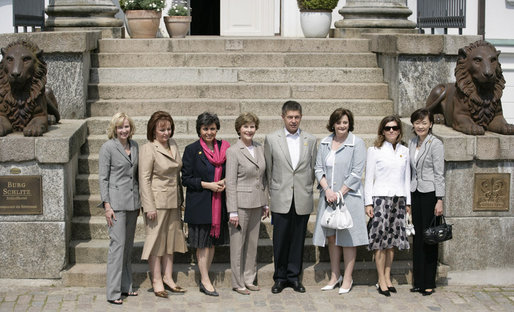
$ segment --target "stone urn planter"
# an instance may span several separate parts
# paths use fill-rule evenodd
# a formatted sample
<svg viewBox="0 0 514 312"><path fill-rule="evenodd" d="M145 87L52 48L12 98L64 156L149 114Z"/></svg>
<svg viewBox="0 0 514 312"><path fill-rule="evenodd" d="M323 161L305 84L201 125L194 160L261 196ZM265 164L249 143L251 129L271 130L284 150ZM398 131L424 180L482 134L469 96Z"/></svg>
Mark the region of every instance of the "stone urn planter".
<svg viewBox="0 0 514 312"><path fill-rule="evenodd" d="M192 21L192 16L164 16L164 23L170 38L184 38L187 34L189 30L191 21Z"/></svg>
<svg viewBox="0 0 514 312"><path fill-rule="evenodd" d="M332 18L332 10L300 10L300 21L301 27L305 37L310 38L326 38L329 32Z"/></svg>
<svg viewBox="0 0 514 312"><path fill-rule="evenodd" d="M129 29L129 33L131 38L156 38L162 13L161 11L149 10L126 10L125 14L127 21L127 25Z"/></svg>

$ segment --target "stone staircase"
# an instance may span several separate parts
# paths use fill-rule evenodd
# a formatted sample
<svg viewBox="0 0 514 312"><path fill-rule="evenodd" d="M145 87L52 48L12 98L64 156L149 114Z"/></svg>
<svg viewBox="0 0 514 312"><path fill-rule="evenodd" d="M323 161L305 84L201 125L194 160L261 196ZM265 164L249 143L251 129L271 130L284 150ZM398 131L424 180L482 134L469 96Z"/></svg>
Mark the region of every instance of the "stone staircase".
<svg viewBox="0 0 514 312"><path fill-rule="evenodd" d="M95 206L100 202L98 179L98 151L107 138L105 134L111 115L122 110L134 118L136 125L135 140L141 145L146 143L146 124L151 113L157 110L170 111L176 124L175 137L180 149L197 139L195 128L196 116L205 110L218 113L222 125L218 137L233 143L238 139L233 127L235 119L241 112L252 111L260 117L261 124L255 139L262 142L266 134L283 126L280 116L281 105L290 98L299 101L303 108L302 128L321 138L327 135L325 127L330 113L339 106L351 109L356 118L354 132L371 145L379 122L382 117L393 112L393 104L388 95L388 86L383 81L382 71L377 65L376 56L369 51L369 41L364 39L309 39L190 37L186 39L150 39L146 40L112 39L100 40L98 52L91 56L92 66L88 95L88 138L81 150L76 187L69 254L70 266L63 274L64 284L71 286L105 286L106 259L109 241L103 211ZM305 268L303 280L306 285L323 284L330 270L327 249L312 246L312 232L316 216L314 212L309 221L304 260ZM258 251L259 285L272 285L273 264L272 259L272 227L268 219L262 223ZM174 275L179 285L195 287L199 276L192 252L175 255ZM140 260L144 236L143 219L139 216L133 256L135 282L143 287L150 287L147 263ZM212 270L212 278L218 286L230 287L229 246L217 247ZM377 282L372 255L363 248L359 248L354 280L359 284ZM397 253L392 273L398 282L405 283L410 279L410 252L405 251Z"/></svg>

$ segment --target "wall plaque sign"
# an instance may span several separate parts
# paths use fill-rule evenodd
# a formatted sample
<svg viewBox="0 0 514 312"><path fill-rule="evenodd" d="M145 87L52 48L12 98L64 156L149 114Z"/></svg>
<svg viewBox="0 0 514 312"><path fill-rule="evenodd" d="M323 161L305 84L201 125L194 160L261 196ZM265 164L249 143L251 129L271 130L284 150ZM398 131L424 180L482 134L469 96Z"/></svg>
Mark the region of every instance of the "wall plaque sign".
<svg viewBox="0 0 514 312"><path fill-rule="evenodd" d="M510 173L475 173L473 211L508 211L510 202Z"/></svg>
<svg viewBox="0 0 514 312"><path fill-rule="evenodd" d="M0 215L7 215L32 214L43 214L42 191L42 176L0 176Z"/></svg>

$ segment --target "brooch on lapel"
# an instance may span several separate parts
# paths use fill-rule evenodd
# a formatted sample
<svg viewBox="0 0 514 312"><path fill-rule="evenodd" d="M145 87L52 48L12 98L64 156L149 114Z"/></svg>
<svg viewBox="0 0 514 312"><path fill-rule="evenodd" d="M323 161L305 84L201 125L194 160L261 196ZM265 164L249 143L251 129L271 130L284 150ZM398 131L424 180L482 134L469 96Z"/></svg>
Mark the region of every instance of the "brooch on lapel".
<svg viewBox="0 0 514 312"><path fill-rule="evenodd" d="M203 153L200 151L197 153L200 155Z"/></svg>

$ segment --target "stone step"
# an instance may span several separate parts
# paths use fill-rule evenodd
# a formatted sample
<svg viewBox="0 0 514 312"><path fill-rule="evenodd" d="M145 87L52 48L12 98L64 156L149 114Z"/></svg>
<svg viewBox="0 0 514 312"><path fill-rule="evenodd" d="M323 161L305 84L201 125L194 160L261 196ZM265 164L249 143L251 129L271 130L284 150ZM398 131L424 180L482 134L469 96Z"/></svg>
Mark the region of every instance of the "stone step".
<svg viewBox="0 0 514 312"><path fill-rule="evenodd" d="M72 240L100 240L109 238L105 217L102 215L98 216L88 216L72 217ZM260 238L265 238L269 239L272 235L272 225L269 218L267 218L261 222L260 231ZM145 234L143 215L139 215L137 222L135 236L135 240L144 240ZM306 237L312 237L313 232L316 220L316 214L310 214ZM102 208L96 208L100 210Z"/></svg>
<svg viewBox="0 0 514 312"><path fill-rule="evenodd" d="M81 168L88 168L87 170L81 173L87 173L91 170L97 170L98 166L97 159L99 151L103 143L107 140L107 136L104 134L102 135L90 135L85 143L81 148L81 153L87 157L92 156L92 158L86 160L81 155L80 160L82 162L88 162L86 163L82 163ZM198 139L197 134L178 134L173 137L177 143L180 153L182 154L185 147ZM372 146L377 134L355 133L358 137L362 138L367 146ZM219 139L227 140L230 144L234 144L239 139L235 133L230 135L224 135L220 134L216 136ZM133 136L133 139L141 146L147 143L146 135L139 134ZM263 143L265 138L265 134L256 134L254 138L256 142ZM314 135L318 138L318 145L320 140L328 135L328 133Z"/></svg>
<svg viewBox="0 0 514 312"><path fill-rule="evenodd" d="M106 264L88 264L76 264L62 272L63 285L70 287L105 287L106 269ZM330 264L326 262L310 263L305 262L303 266L302 283L307 286L324 286L330 278ZM173 265L173 277L176 283L183 287L198 287L200 275L197 264L182 264L178 263ZM377 281L377 276L375 263L368 261L356 262L352 275L355 285L372 285L373 291L376 292L374 285ZM210 278L215 287L222 288L222 287L231 288L231 271L228 263L213 263L209 272ZM404 261L394 261L391 270L391 276L394 284L406 284L412 282L412 261ZM133 282L136 288L145 291L151 287L148 264L133 264ZM273 282L274 265L270 263L258 263L257 284L265 288L260 291L269 292ZM442 270L440 265L438 269L438 278L447 276L447 270ZM283 290L286 293L293 290L289 289ZM343 271L343 265L340 270Z"/></svg>
<svg viewBox="0 0 514 312"><path fill-rule="evenodd" d="M151 39L103 39L99 40L98 52L105 53L146 52L190 52L199 51L222 52L292 52L296 51L301 52L346 52L365 52L369 51L369 40L365 39L346 39L332 38L328 40L325 38L321 39L311 38L284 38L278 37L256 38L242 38L232 37L228 38L218 37L202 37L190 36L184 39L169 39L165 38Z"/></svg>
<svg viewBox="0 0 514 312"><path fill-rule="evenodd" d="M92 240L88 241L71 241L69 249L70 263L107 263L107 257L109 246L109 240ZM304 262L329 262L328 247L319 247L312 245L312 238L306 238L304 253ZM273 246L271 238L264 239L259 239L257 255L257 262L262 263L273 263ZM230 263L230 250L229 245L216 246L216 251L213 259L213 263ZM196 262L195 255L195 250L191 249L184 253L174 253L174 263L191 263ZM141 260L141 257L144 243L144 239L134 241L134 246L131 258L133 263L146 263L146 260ZM359 246L357 249L357 262L369 261L373 261L373 253L367 250L366 246ZM408 260L412 259L412 254L409 250L395 251L395 260Z"/></svg>
<svg viewBox="0 0 514 312"><path fill-rule="evenodd" d="M98 205L101 201L99 193L95 193L91 194L82 194L74 196L73 217L80 217L103 216L104 214L103 208L99 208ZM319 195L319 191L314 191L313 195L314 201L314 209L313 214L316 214L318 203Z"/></svg>
<svg viewBox="0 0 514 312"><path fill-rule="evenodd" d="M122 111L126 113L130 116L149 116L153 111L162 110L171 112L174 118L177 116L196 116L205 111L210 111L215 112L220 115L231 116L236 116L243 112L252 111L258 116L278 116L282 113L280 111L282 104L288 99L237 99L233 98L225 99L166 99L122 99L100 100L89 100L87 104L87 114L92 117L105 116L111 116L118 112ZM301 99L301 103L304 116L324 116L327 120L331 113L337 108L342 107L351 110L355 116L385 116L393 113L393 101L385 99Z"/></svg>
<svg viewBox="0 0 514 312"><path fill-rule="evenodd" d="M354 133L375 133L382 117L383 116L354 116ZM328 116L305 116L301 122L301 128L313 134L323 133L327 133L326 125L328 122ZM173 116L175 127L174 135L185 134L192 134L197 135L196 128L196 120L197 116ZM259 116L260 122L258 131L259 135L273 132L283 126L283 120L278 114L274 116ZM87 119L88 132L89 136L96 135L104 135L109 126L111 116L107 117L93 117ZM220 122L220 128L219 135L236 134L234 127L237 115L227 116L218 115ZM146 135L146 129L150 114L142 116L134 116L130 117L134 120L136 131L136 135Z"/></svg>
<svg viewBox="0 0 514 312"><path fill-rule="evenodd" d="M164 83L168 82L183 83L191 82L194 83L208 83L263 82L270 83L274 82L278 83L313 82L317 83L330 82L353 82L357 83L374 82L383 82L382 70L378 68L299 68L295 67L287 68L231 68L209 67L165 67L143 68L91 68L90 79L90 83Z"/></svg>
<svg viewBox="0 0 514 312"><path fill-rule="evenodd" d="M163 83L159 84L148 83L126 84L113 83L105 84L88 84L89 99L145 99L168 98L200 98L223 99L231 98L248 99L260 99L264 98L275 99L295 99L301 102L304 98L335 99L343 98L350 99L354 98L363 99L388 99L388 87L386 83L299 83L292 84L284 83L226 83L186 84Z"/></svg>
<svg viewBox="0 0 514 312"><path fill-rule="evenodd" d="M210 52L192 53L168 53L150 52L126 53L107 53L91 54L91 67L135 67L139 68L148 67L255 67L377 67L377 60L375 54L370 52L358 53L311 53L307 52L297 53L284 52L280 53L267 52L259 53L214 53Z"/></svg>

